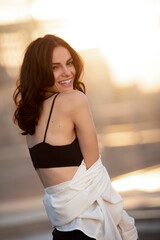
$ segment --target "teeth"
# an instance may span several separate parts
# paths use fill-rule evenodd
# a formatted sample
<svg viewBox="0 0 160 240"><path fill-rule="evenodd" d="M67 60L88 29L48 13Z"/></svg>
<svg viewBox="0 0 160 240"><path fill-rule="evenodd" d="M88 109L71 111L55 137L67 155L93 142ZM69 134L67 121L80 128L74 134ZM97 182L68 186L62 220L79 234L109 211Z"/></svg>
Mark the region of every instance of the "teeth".
<svg viewBox="0 0 160 240"><path fill-rule="evenodd" d="M72 79L65 81L61 81L60 84L64 84L62 85L70 83L72 80Z"/></svg>

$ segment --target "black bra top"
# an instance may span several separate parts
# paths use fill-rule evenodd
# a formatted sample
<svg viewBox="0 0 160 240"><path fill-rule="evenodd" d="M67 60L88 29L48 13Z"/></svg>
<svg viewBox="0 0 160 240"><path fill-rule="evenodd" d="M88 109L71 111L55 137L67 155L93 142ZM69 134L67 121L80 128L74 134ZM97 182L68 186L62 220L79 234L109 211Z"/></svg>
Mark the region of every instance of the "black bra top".
<svg viewBox="0 0 160 240"><path fill-rule="evenodd" d="M29 149L30 155L35 169L42 168L66 167L69 166L78 166L81 164L83 157L80 148L78 140L76 135L75 139L71 144L56 146L57 145L54 146L50 144L45 142L47 132L53 107L56 98L59 93L54 97L52 104L45 132L43 142L41 142L30 148Z"/></svg>

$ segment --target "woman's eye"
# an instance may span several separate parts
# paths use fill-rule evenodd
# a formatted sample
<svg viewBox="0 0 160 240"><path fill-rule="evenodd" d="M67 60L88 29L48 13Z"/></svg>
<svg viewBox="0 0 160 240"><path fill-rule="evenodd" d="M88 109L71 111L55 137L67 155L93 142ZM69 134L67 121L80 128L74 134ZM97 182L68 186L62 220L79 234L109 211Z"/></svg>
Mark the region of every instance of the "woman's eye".
<svg viewBox="0 0 160 240"><path fill-rule="evenodd" d="M53 66L53 69L54 71L58 69L58 67L57 66Z"/></svg>
<svg viewBox="0 0 160 240"><path fill-rule="evenodd" d="M69 62L68 61L68 65L73 65L73 61Z"/></svg>

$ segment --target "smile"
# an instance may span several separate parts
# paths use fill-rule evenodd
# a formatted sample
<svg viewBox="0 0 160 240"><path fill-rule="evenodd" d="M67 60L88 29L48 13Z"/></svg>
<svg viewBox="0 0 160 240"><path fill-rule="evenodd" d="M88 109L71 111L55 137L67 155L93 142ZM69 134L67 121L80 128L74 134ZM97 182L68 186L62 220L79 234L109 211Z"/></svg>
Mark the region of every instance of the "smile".
<svg viewBox="0 0 160 240"><path fill-rule="evenodd" d="M71 83L72 79L68 79L70 80L67 80L59 82L60 85L66 85L70 83Z"/></svg>

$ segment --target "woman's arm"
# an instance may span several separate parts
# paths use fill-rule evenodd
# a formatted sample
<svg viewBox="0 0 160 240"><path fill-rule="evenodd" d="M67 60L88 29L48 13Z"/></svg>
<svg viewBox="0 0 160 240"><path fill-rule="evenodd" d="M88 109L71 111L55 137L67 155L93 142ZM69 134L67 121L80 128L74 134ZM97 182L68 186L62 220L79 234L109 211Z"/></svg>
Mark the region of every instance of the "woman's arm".
<svg viewBox="0 0 160 240"><path fill-rule="evenodd" d="M90 109L89 108L88 101L86 95L79 91L74 90L71 94L71 99L70 99L72 103L71 113L71 117L75 127L76 132L79 142L82 153L87 169L98 160L99 156L98 144L96 132L93 120Z"/></svg>

